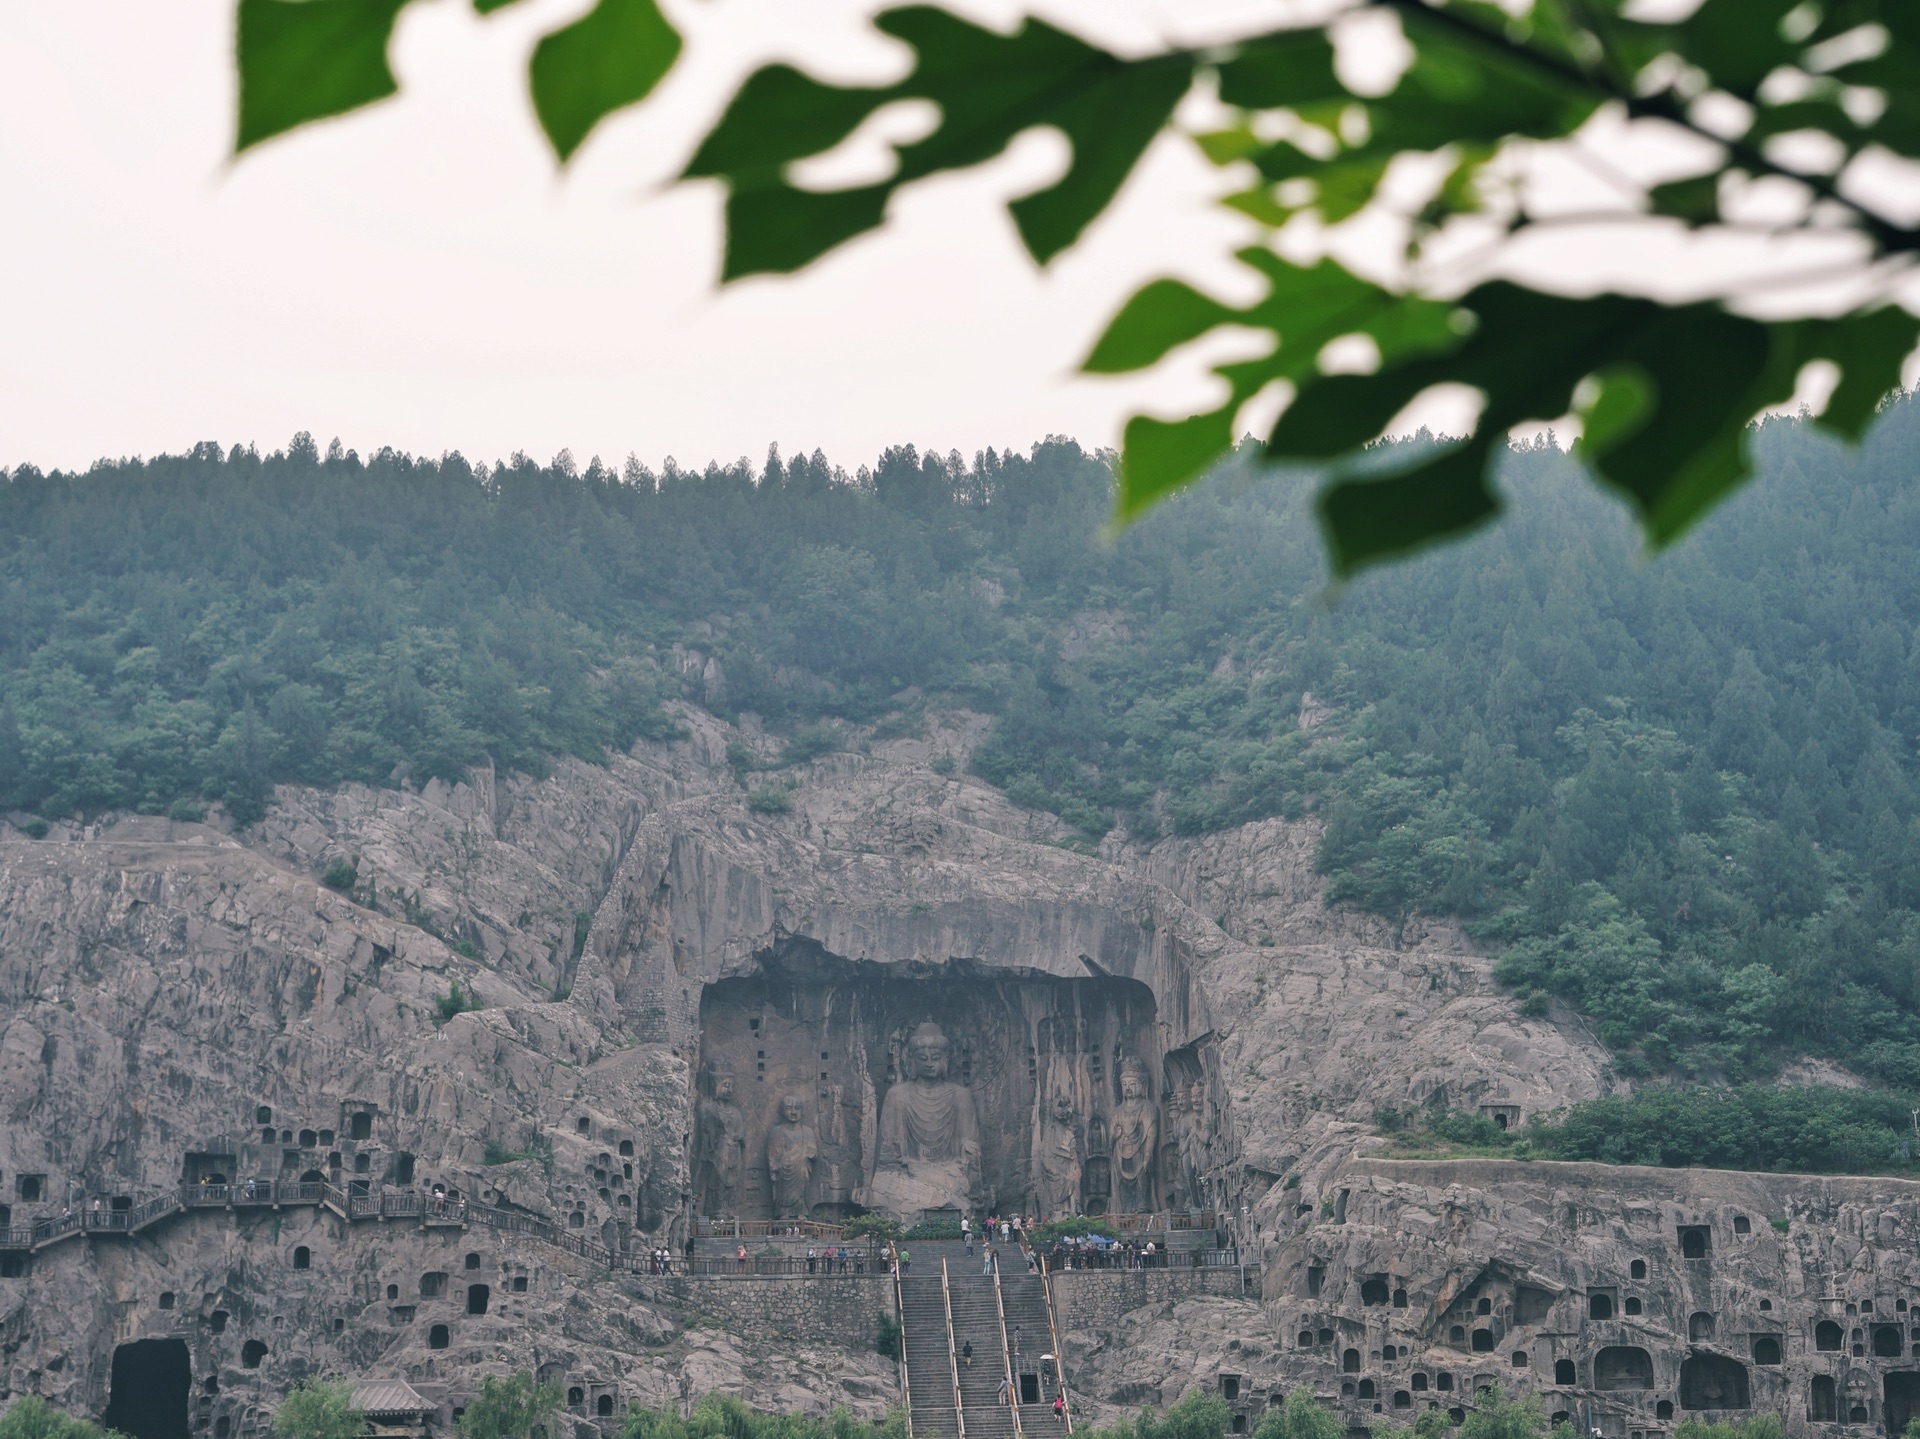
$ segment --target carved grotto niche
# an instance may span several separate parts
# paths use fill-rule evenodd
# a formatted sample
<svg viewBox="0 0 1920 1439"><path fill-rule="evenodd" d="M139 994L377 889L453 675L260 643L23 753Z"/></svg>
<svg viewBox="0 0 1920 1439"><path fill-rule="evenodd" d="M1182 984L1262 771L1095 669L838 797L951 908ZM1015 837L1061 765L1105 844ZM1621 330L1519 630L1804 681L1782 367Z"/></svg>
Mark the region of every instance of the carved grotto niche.
<svg viewBox="0 0 1920 1439"><path fill-rule="evenodd" d="M1195 1202L1205 1126L1206 1082L1198 1054L1166 1055L1152 991L1137 981L1101 975L1073 979L954 960L942 965L854 963L797 940L760 956L755 972L710 983L701 994L698 1081L691 1152L696 1212L709 1217L842 1219L864 1210L884 1212L909 1225L930 1214L1018 1210L1046 1215L1163 1210Z"/></svg>

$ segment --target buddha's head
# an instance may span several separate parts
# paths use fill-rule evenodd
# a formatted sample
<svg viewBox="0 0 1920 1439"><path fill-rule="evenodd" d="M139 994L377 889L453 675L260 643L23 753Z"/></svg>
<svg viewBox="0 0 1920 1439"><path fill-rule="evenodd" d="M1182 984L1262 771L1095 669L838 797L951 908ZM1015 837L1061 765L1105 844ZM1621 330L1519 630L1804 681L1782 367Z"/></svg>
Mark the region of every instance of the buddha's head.
<svg viewBox="0 0 1920 1439"><path fill-rule="evenodd" d="M734 1093L734 1077L730 1068L717 1064L709 1067L709 1077L710 1091L717 1100L730 1101Z"/></svg>
<svg viewBox="0 0 1920 1439"><path fill-rule="evenodd" d="M1130 1059L1122 1067L1120 1078L1120 1085L1123 1100L1132 1103L1147 1097L1147 1078L1143 1067L1135 1060Z"/></svg>
<svg viewBox="0 0 1920 1439"><path fill-rule="evenodd" d="M1061 1123L1070 1123L1075 1116L1075 1102L1072 1094L1065 1086L1055 1088L1052 1098L1052 1114L1054 1119Z"/></svg>
<svg viewBox="0 0 1920 1439"><path fill-rule="evenodd" d="M800 1123L804 1113L804 1101L798 1093L790 1093L781 1100L780 1113L782 1121L791 1125Z"/></svg>
<svg viewBox="0 0 1920 1439"><path fill-rule="evenodd" d="M930 1020L918 1027L909 1038L908 1049L918 1078L924 1081L946 1079L949 1063L950 1045L942 1030Z"/></svg>

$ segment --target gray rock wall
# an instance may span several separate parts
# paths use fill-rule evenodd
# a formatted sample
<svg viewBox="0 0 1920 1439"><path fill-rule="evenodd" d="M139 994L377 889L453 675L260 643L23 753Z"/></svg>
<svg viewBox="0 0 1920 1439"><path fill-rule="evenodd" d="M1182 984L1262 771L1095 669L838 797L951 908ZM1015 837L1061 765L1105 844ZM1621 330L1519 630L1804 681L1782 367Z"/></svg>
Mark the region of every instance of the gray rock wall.
<svg viewBox="0 0 1920 1439"><path fill-rule="evenodd" d="M1818 1373L1884 1425L1900 1361L1807 1349L1818 1311L1873 1340L1859 1305L1910 1304L1911 1202L1875 1180L1787 1191L1748 1177L1389 1167L1363 1158L1376 1107L1497 1106L1519 1117L1610 1090L1605 1054L1573 1019L1522 1017L1460 936L1443 926L1390 926L1321 906L1310 825L1271 821L1212 837L1075 852L1062 828L973 781L934 772L935 755L964 757L982 729L974 719L795 769L792 814L753 815L725 763L727 742L774 745L690 711L691 739L592 766L566 760L545 780L487 772L419 789L289 790L251 832L130 817L59 826L41 843L0 823L0 1197L15 1224L82 1194L139 1198L204 1171L443 1186L620 1249L684 1239L701 994L791 944L909 974L974 970L1136 980L1152 994L1160 1048L1204 1092L1192 1162L1259 1271L1259 1298L1097 1274L1071 1280L1070 1370L1094 1414L1241 1375L1243 1396L1310 1382L1359 1420L1499 1377L1543 1388L1564 1356L1611 1433L1657 1432L1695 1351L1746 1365L1752 1394L1794 1409ZM289 1383L312 1372L404 1377L435 1389L449 1411L483 1374L532 1365L626 1406L718 1387L771 1407L884 1409L893 1365L871 1353L874 1283L754 1281L740 1288L616 1275L524 1238L358 1224L303 1210L173 1219L130 1241L69 1241L0 1280L0 1348L7 1387L101 1413L117 1342L181 1336L192 1352L197 1436L252 1439ZM1669 1253L1682 1214L1725 1228L1738 1207L1752 1226L1697 1276ZM1654 1388L1589 1393L1594 1356L1639 1334ZM1578 1296L1612 1284L1636 1256L1650 1264L1641 1315L1583 1319ZM1451 1346L1451 1308L1475 1285L1499 1310L1493 1358ZM1778 1322L1783 1363L1755 1366L1751 1338ZM359 864L351 895L317 883L339 858ZM482 1281L493 1295L485 1316L465 1313L465 1286ZM1712 1341L1687 1337L1693 1312L1716 1316ZM1384 1307L1364 1298L1376 1275L1393 1279ZM421 1275L445 1272L446 1292L420 1295ZM454 983L481 1007L451 1014Z"/></svg>

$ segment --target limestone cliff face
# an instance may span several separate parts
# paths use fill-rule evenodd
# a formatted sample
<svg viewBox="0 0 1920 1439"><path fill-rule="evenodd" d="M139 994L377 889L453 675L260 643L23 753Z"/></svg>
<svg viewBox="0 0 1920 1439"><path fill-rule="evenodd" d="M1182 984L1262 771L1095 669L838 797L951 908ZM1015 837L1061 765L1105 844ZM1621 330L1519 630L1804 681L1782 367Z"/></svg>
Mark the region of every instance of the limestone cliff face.
<svg viewBox="0 0 1920 1439"><path fill-rule="evenodd" d="M566 760L544 779L486 773L418 789L282 790L268 818L246 833L132 817L61 827L40 842L0 825L0 1185L18 1225L79 1195L141 1197L205 1174L445 1187L629 1251L684 1238L702 992L790 946L907 975L952 971L1137 982L1207 1106L1194 1134L1195 1183L1268 1254L1268 1346L1299 1241L1300 1200L1336 1193L1374 1109L1427 1104L1508 1106L1517 1116L1605 1091L1605 1055L1576 1024L1521 1018L1459 935L1440 925L1396 936L1375 919L1325 910L1311 868L1312 828L1273 820L1207 839L1076 852L1056 825L933 763L965 752L982 730L973 720L764 777L794 784L788 814L753 813L725 760L729 740L775 747L692 711L691 738L593 766ZM621 1276L513 1234L359 1224L308 1208L178 1216L126 1240L80 1239L43 1251L0 1286L6 1385L100 1412L116 1342L178 1335L192 1350L196 1423L213 1439L256 1430L287 1383L312 1371L393 1374L456 1399L481 1372L531 1366L620 1406L678 1395L686 1372L768 1403L886 1407L893 1370L854 1333L764 1343L688 1288ZM342 858L358 864L351 895L318 882ZM486 1313L468 1313L467 1290L485 1284ZM480 1007L450 1015L454 985Z"/></svg>
<svg viewBox="0 0 1920 1439"><path fill-rule="evenodd" d="M1069 1276L1069 1363L1096 1414L1174 1398L1195 1386L1226 1394L1251 1426L1274 1397L1305 1383L1357 1427L1383 1416L1403 1423L1429 1405L1456 1410L1492 1383L1541 1395L1548 1412L1610 1436L1661 1435L1680 1418L1730 1418L1757 1411L1782 1415L1791 1433L1824 1434L1833 1423L1897 1436L1920 1409L1920 1188L1913 1182L1496 1162L1409 1163L1352 1158L1288 1194L1293 1213L1266 1242L1263 1295L1232 1298L1169 1289L1123 1315L1096 1308L1101 1276Z"/></svg>

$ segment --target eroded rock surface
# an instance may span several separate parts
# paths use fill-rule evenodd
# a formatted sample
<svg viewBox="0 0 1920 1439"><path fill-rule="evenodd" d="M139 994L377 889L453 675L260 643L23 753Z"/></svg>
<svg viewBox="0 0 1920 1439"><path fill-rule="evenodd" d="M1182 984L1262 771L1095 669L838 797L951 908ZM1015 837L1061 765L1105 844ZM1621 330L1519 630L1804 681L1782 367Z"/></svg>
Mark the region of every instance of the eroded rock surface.
<svg viewBox="0 0 1920 1439"><path fill-rule="evenodd" d="M1311 869L1312 827L1273 820L1205 839L1077 852L1067 832L963 775L977 719L753 778L788 795L789 813L756 813L727 763L729 741L776 750L695 710L688 740L534 778L487 773L419 789L282 790L269 817L244 835L143 817L57 828L39 843L0 825L0 1180L15 1225L94 1197L129 1201L214 1175L447 1191L625 1254L683 1245L695 1196L703 998L798 953L858 972L1066 993L1082 982L1118 986L1155 1034L1079 1068L1119 1101L1123 1060L1159 1114L1129 1132L1179 1152L1137 1185L1220 1213L1256 1261L1253 1296L1177 1291L1072 1336L1089 1406L1123 1406L1244 1373L1249 1397L1308 1380L1341 1399L1330 1355L1353 1347L1383 1398L1446 1369L1464 1386L1491 1361L1448 1349L1452 1306L1471 1287L1511 1311L1497 1340L1506 1380L1550 1377L1558 1357L1604 1337L1577 1320L1578 1300L1678 1215L1708 1212L1673 1174L1638 1178L1634 1207L1606 1194L1607 1177L1554 1178L1555 1167L1441 1179L1358 1158L1377 1108L1476 1107L1513 1119L1609 1090L1605 1055L1576 1022L1522 1018L1457 932L1325 910ZM894 1365L871 1351L886 1286L869 1277L810 1328L805 1302L741 1302L709 1281L618 1273L525 1234L346 1218L310 1206L178 1214L127 1238L76 1238L13 1261L0 1283L5 1385L100 1414L117 1343L177 1337L192 1359L194 1432L218 1439L257 1434L286 1385L315 1371L402 1377L451 1408L483 1373L531 1366L580 1392L581 1417L720 1387L767 1406L883 1411L894 1398ZM1787 1240L1768 1225L1790 1202L1769 1190L1726 1200L1710 1222L1751 1214L1753 1263L1696 1298L1754 1333L1765 1282L1784 1325L1846 1276L1874 1275L1876 1306L1914 1278L1889 1256L1913 1249L1909 1201L1797 1197ZM825 1070L791 1125L815 1130L805 1199L822 1203L831 1107L847 1107L845 1198L868 1179L860 1104ZM882 1094L889 1029L842 1047ZM1660 1395L1681 1382L1672 1332L1645 1339ZM1006 1089L1037 1111L1046 1090L1037 1052L1031 1077ZM1376 1272L1394 1281L1378 1315L1354 1287ZM1552 1295L1546 1314L1519 1323L1520 1285ZM1652 1428L1663 1422L1616 1397L1604 1411ZM356 866L349 894L319 883L338 861ZM1006 1162L1001 1204L1030 1180Z"/></svg>

